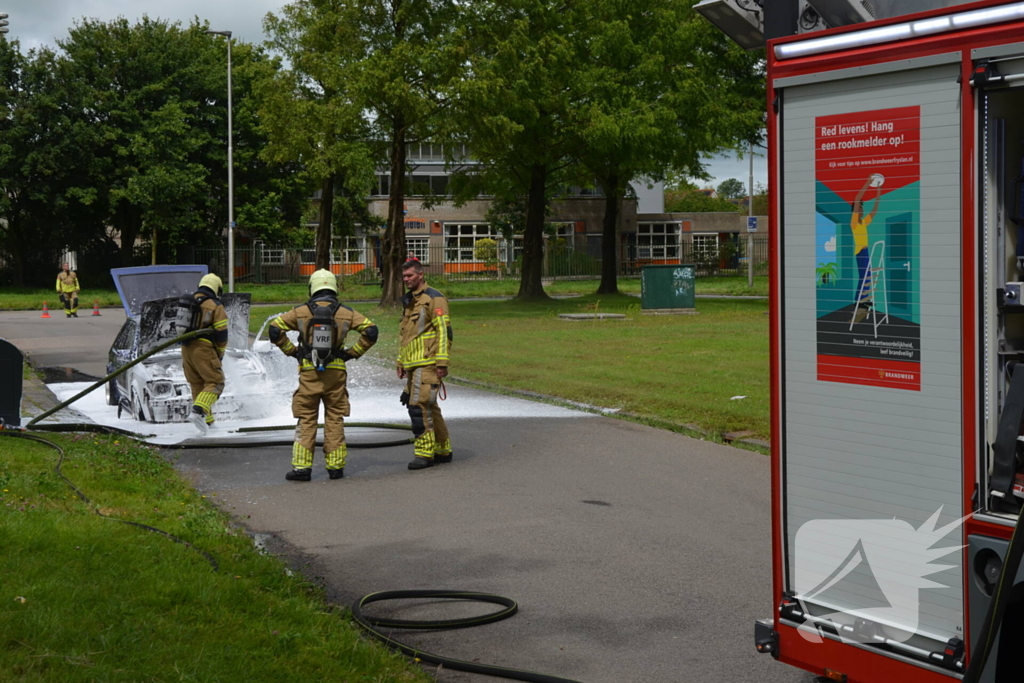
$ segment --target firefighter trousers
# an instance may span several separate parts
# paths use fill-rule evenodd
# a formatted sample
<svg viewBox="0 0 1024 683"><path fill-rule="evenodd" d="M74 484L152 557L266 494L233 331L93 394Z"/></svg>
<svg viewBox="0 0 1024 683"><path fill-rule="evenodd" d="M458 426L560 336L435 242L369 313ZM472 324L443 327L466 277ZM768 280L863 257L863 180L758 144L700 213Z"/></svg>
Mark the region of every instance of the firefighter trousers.
<svg viewBox="0 0 1024 683"><path fill-rule="evenodd" d="M324 405L324 429L323 450L328 470L344 468L347 454L344 432L344 418L351 414L346 383L347 375L345 370L337 368L327 368L323 370L305 369L299 371L299 385L292 397L292 413L297 420L292 457L292 469L308 469L312 467L318 427L319 406Z"/></svg>
<svg viewBox="0 0 1024 683"><path fill-rule="evenodd" d="M69 317L77 312L79 303L77 293L72 292L70 293L64 293L59 295L66 314Z"/></svg>
<svg viewBox="0 0 1024 683"><path fill-rule="evenodd" d="M438 392L440 384L435 365L407 369L407 378L406 391L409 397L408 410L412 424L412 430L415 437L414 448L414 456L431 459L436 455L449 455L452 450L449 433L438 403Z"/></svg>
<svg viewBox="0 0 1024 683"><path fill-rule="evenodd" d="M221 361L214 346L207 341L198 338L182 348L183 367L185 376L190 386L193 399L193 405L201 408L209 425L213 423L213 406L224 389L225 379Z"/></svg>

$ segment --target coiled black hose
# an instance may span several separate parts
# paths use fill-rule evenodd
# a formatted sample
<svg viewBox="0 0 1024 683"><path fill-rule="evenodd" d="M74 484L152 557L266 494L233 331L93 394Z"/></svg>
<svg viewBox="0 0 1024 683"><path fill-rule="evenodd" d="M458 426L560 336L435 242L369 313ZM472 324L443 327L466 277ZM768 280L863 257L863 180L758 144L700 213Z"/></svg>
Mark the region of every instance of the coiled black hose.
<svg viewBox="0 0 1024 683"><path fill-rule="evenodd" d="M433 630L465 628L492 623L511 617L519 610L515 600L502 596L480 592L449 590L395 590L372 593L355 601L351 609L354 619L363 629L389 647L418 660L455 670L535 683L580 683L576 680L528 671L449 658L423 651L409 646L388 636L379 629L429 629ZM372 603L389 600L424 599L434 599L438 598L491 603L501 605L505 608L482 616L443 620L406 620L369 617L363 614L363 607Z"/></svg>

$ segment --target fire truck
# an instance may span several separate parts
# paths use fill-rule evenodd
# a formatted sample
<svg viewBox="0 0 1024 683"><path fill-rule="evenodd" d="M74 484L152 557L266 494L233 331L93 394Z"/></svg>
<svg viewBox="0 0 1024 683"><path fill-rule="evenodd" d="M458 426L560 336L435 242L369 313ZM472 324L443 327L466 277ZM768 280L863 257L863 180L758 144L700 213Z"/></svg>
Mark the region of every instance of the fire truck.
<svg viewBox="0 0 1024 683"><path fill-rule="evenodd" d="M829 680L863 683L1024 682L1024 539L1015 536L1024 496L1021 437L1024 401L1024 1L943 2L927 11L873 19L865 0L805 0L811 6L849 5L860 18L834 28L766 37L771 254L770 297L773 605L771 617L755 623L756 649ZM756 0L768 26L775 0ZM706 0L701 4L751 5L755 0Z"/></svg>

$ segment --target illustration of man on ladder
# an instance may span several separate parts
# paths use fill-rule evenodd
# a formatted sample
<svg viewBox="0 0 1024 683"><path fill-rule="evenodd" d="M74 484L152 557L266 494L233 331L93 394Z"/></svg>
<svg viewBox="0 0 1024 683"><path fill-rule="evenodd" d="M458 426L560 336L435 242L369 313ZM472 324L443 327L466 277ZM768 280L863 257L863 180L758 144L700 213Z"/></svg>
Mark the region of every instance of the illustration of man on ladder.
<svg viewBox="0 0 1024 683"><path fill-rule="evenodd" d="M885 180L881 174L875 173L868 177L852 204L851 225L854 244L854 251L858 269L858 279L859 285L855 298L855 306L851 324L860 322L868 316L874 303L868 229L877 213L880 202L881 187ZM866 216L864 212L864 197L870 188L875 188L876 192L872 209Z"/></svg>

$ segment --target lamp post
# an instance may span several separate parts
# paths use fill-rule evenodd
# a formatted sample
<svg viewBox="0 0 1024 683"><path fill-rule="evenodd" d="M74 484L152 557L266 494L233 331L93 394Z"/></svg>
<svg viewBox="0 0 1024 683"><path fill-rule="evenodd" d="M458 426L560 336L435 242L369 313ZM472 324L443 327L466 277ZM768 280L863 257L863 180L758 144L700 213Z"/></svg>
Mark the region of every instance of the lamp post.
<svg viewBox="0 0 1024 683"><path fill-rule="evenodd" d="M748 278L748 288L753 288L753 235L749 228L754 215L753 206L754 176L754 146L752 141L749 146L749 172L748 195L748 225L747 244Z"/></svg>
<svg viewBox="0 0 1024 683"><path fill-rule="evenodd" d="M231 46L232 31L217 31L207 30L206 34L221 35L227 37L227 101L228 123L228 146L227 150L228 162L228 278L228 292L234 292L234 236L233 231L235 226L233 200L233 158L232 93Z"/></svg>

